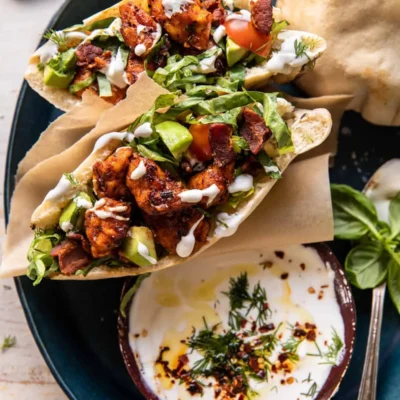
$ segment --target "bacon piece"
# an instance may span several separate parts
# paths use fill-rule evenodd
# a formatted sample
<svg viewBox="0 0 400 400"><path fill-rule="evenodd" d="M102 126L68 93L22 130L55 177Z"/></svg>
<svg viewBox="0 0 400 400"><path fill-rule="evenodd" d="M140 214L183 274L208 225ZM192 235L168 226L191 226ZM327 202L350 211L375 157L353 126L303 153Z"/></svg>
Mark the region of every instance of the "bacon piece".
<svg viewBox="0 0 400 400"><path fill-rule="evenodd" d="M96 203L103 202L95 205L95 209L90 209L85 212L85 229L86 235L91 245L91 251L94 258L100 258L112 254L115 249L119 247L122 241L126 236L130 225L131 207L130 203L115 200L107 198L103 198ZM96 214L98 212L100 216Z"/></svg>
<svg viewBox="0 0 400 400"><path fill-rule="evenodd" d="M62 274L67 275L73 275L75 272L89 264L90 259L90 255L85 251L80 243L74 240L65 240L52 249L51 253L50 253L52 257L57 257L60 269Z"/></svg>
<svg viewBox="0 0 400 400"><path fill-rule="evenodd" d="M176 254L176 248L182 237L188 234L191 227L203 216L200 212L194 208L189 208L184 210L161 216L156 216L143 213L144 218L154 235L155 241L165 248L170 254ZM197 227L194 232L194 236L196 241L193 253L197 251L206 243L211 224L204 218Z"/></svg>
<svg viewBox="0 0 400 400"><path fill-rule="evenodd" d="M148 51L152 47L154 40L154 35L157 31L157 25L152 16L147 13L142 9L136 6L132 2L128 2L122 4L119 8L122 22L121 33L124 39L126 45L133 49L139 44L144 44L144 45Z"/></svg>
<svg viewBox="0 0 400 400"><path fill-rule="evenodd" d="M125 183L125 178L130 162L133 153L133 149L128 147L122 147L116 151L104 161L100 161L95 163L92 168L93 172L93 185L95 192L99 198L106 197L119 200L124 199L131 199L131 194Z"/></svg>
<svg viewBox="0 0 400 400"><path fill-rule="evenodd" d="M240 134L247 142L249 144L250 150L253 154L257 154L262 149L263 143L271 137L272 133L266 125L264 119L255 112L249 108L245 107L242 110L242 114L244 121L240 129Z"/></svg>
<svg viewBox="0 0 400 400"><path fill-rule="evenodd" d="M246 160L241 167L243 173L245 173L251 175L255 177L262 171L263 171L262 165L260 163L254 156L249 156Z"/></svg>
<svg viewBox="0 0 400 400"><path fill-rule="evenodd" d="M212 14L212 21L214 26L218 26L224 23L226 16L226 11L222 5L220 0L206 0L202 2L202 6L208 11Z"/></svg>
<svg viewBox="0 0 400 400"><path fill-rule="evenodd" d="M155 162L136 153L131 161L126 179L126 184L135 198L139 208L148 214L155 215L160 215L170 213L191 206L190 204L182 202L178 194L184 190L184 186L182 182L172 178L168 172L160 168ZM142 161L146 170L144 175L137 179L131 179L131 175Z"/></svg>
<svg viewBox="0 0 400 400"><path fill-rule="evenodd" d="M208 208L216 205L225 203L229 196L228 187L232 182L234 178L234 162L232 162L223 167L219 167L214 164L210 166L206 169L190 178L188 185L188 189L205 189L214 184L219 188L219 192L212 202L208 205L209 197L204 197L199 204L202 208Z"/></svg>
<svg viewBox="0 0 400 400"><path fill-rule="evenodd" d="M236 154L233 149L232 142L232 135L233 129L230 125L219 123L215 123L210 125L209 134L209 138L211 147L213 152L214 162L217 166L222 167L226 165L235 160Z"/></svg>
<svg viewBox="0 0 400 400"><path fill-rule="evenodd" d="M90 247L90 243L89 242L85 236L79 233L70 231L72 232L68 232L66 235L68 239L73 240L80 242L84 250L89 254L91 253Z"/></svg>
<svg viewBox="0 0 400 400"><path fill-rule="evenodd" d="M103 49L94 45L90 43L85 43L81 45L76 49L77 65L80 67L84 67L90 69L102 69L110 61L111 55L111 51L105 51L103 54Z"/></svg>
<svg viewBox="0 0 400 400"><path fill-rule="evenodd" d="M251 16L252 22L255 28L261 33L268 35L270 34L273 24L273 11L272 4L271 0L259 0L250 2L251 10Z"/></svg>

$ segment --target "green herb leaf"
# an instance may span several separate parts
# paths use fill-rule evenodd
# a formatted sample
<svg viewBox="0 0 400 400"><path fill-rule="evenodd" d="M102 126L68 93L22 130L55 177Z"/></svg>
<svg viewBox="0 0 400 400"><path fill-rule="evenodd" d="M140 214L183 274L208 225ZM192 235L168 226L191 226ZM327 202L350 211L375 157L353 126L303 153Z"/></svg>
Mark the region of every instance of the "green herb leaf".
<svg viewBox="0 0 400 400"><path fill-rule="evenodd" d="M267 153L263 150L262 150L258 153L257 157L259 161L264 168L264 169L268 176L269 176L274 179L279 179L282 177L281 172L278 166L274 160L269 157Z"/></svg>
<svg viewBox="0 0 400 400"><path fill-rule="evenodd" d="M390 202L389 211L389 222L391 230L391 237L392 239L398 237L400 234L400 193L398 193L396 197Z"/></svg>
<svg viewBox="0 0 400 400"><path fill-rule="evenodd" d="M64 173L63 175L71 184L73 188L77 187L79 183L76 179L73 173Z"/></svg>
<svg viewBox="0 0 400 400"><path fill-rule="evenodd" d="M229 124L236 128L237 128L237 120L241 112L241 107L236 108L220 114L214 115L208 115L202 118L197 119L190 114L187 118L185 122L192 124L207 124L218 123Z"/></svg>
<svg viewBox="0 0 400 400"><path fill-rule="evenodd" d="M345 266L346 274L351 284L361 289L365 289L374 288L385 280L387 273L387 266L388 258L383 251L383 247L378 244L367 243L369 244L361 244L353 248L346 257Z"/></svg>
<svg viewBox="0 0 400 400"><path fill-rule="evenodd" d="M67 48L66 42L66 38L65 34L61 31L59 32L52 29L48 30L43 36L44 38L53 42L59 46L59 48Z"/></svg>
<svg viewBox="0 0 400 400"><path fill-rule="evenodd" d="M285 20L277 22L275 21L274 20L271 32L271 34L273 37L277 37L278 33L289 26L289 22Z"/></svg>
<svg viewBox="0 0 400 400"><path fill-rule="evenodd" d="M297 38L294 43L296 58L298 58L304 55L306 55L306 51L308 50L308 45L301 40L297 40Z"/></svg>
<svg viewBox="0 0 400 400"><path fill-rule="evenodd" d="M345 185L332 184L331 187L332 202L334 219L335 237L342 239L356 240L359 239L370 231L375 232L378 221L376 210L371 201L363 194Z"/></svg>
<svg viewBox="0 0 400 400"><path fill-rule="evenodd" d="M230 195L228 200L226 204L230 207L236 209L241 202L254 194L254 186L253 188L246 192L238 192Z"/></svg>
<svg viewBox="0 0 400 400"><path fill-rule="evenodd" d="M243 151L249 150L249 146L248 143L243 137L234 135L233 137L232 135L232 144L233 148L236 153L241 153L243 149Z"/></svg>
<svg viewBox="0 0 400 400"><path fill-rule="evenodd" d="M147 274L139 275L137 278L134 284L125 294L121 301L120 306L120 312L123 317L126 318L126 308L129 303L141 285L144 280L152 274L149 273L145 273Z"/></svg>
<svg viewBox="0 0 400 400"><path fill-rule="evenodd" d="M14 347L16 343L16 337L14 336L9 335L9 336L4 337L3 342L1 346L1 350L3 351L10 348Z"/></svg>
<svg viewBox="0 0 400 400"><path fill-rule="evenodd" d="M75 94L80 91L92 85L96 79L96 75L102 75L100 74L101 73L97 74L94 72L85 79L74 84L70 85L68 89L70 93Z"/></svg>
<svg viewBox="0 0 400 400"><path fill-rule="evenodd" d="M154 161L170 163L174 165L178 165L177 161L167 156L163 155L144 146L139 144L137 147L137 149L141 155Z"/></svg>

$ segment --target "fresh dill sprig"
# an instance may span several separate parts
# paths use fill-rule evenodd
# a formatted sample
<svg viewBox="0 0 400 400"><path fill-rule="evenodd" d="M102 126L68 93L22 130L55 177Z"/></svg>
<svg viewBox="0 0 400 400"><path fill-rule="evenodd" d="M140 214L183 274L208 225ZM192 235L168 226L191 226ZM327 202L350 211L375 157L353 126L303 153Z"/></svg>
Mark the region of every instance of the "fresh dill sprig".
<svg viewBox="0 0 400 400"><path fill-rule="evenodd" d="M60 47L65 47L67 46L66 42L66 38L65 34L61 31L61 32L56 31L53 29L48 30L43 36L44 38L53 42L59 46Z"/></svg>
<svg viewBox="0 0 400 400"><path fill-rule="evenodd" d="M296 58L298 58L304 55L305 56L308 58L308 56L306 53L306 52L309 48L309 46L301 40L297 40L297 38L294 43Z"/></svg>
<svg viewBox="0 0 400 400"><path fill-rule="evenodd" d="M9 335L9 336L4 337L3 342L1 346L1 350L3 351L7 349L12 348L16 343L16 337L14 336Z"/></svg>
<svg viewBox="0 0 400 400"><path fill-rule="evenodd" d="M275 390L277 394L278 390L278 387L276 386L273 387L269 390L271 391Z"/></svg>
<svg viewBox="0 0 400 400"><path fill-rule="evenodd" d="M344 345L336 330L332 326L332 342L328 347L328 351L325 353L323 353L323 358L327 361L323 364L329 364L336 365L337 359L340 352Z"/></svg>
<svg viewBox="0 0 400 400"><path fill-rule="evenodd" d="M308 377L302 381L302 383L307 382L311 382L312 381L311 376L311 371L308 375Z"/></svg>
<svg viewBox="0 0 400 400"><path fill-rule="evenodd" d="M66 179L70 182L73 188L77 187L78 186L78 182L74 176L73 173L65 173L63 174Z"/></svg>
<svg viewBox="0 0 400 400"><path fill-rule="evenodd" d="M314 398L314 397L317 392L317 385L315 381L310 387L307 393L301 393L301 395L308 397Z"/></svg>

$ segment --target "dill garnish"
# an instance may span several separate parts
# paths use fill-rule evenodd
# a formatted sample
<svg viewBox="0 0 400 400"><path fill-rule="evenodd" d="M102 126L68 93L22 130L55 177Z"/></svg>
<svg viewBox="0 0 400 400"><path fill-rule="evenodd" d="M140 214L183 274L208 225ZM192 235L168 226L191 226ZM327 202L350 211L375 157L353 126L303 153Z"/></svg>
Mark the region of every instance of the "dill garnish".
<svg viewBox="0 0 400 400"><path fill-rule="evenodd" d="M307 382L311 382L312 381L311 376L311 372L310 372L307 378L302 381L302 383Z"/></svg>
<svg viewBox="0 0 400 400"><path fill-rule="evenodd" d="M16 337L14 336L9 335L9 336L4 337L3 342L1 346L1 350L3 351L7 349L12 348L16 343Z"/></svg>
<svg viewBox="0 0 400 400"><path fill-rule="evenodd" d="M65 173L63 174L66 179L70 182L73 188L77 187L78 186L78 182L74 176L73 173Z"/></svg>
<svg viewBox="0 0 400 400"><path fill-rule="evenodd" d="M307 393L301 393L301 395L308 397L309 397L313 398L315 395L317 391L317 385L315 381L310 387Z"/></svg>
<svg viewBox="0 0 400 400"><path fill-rule="evenodd" d="M64 33L64 32L61 31L59 32L52 29L48 30L43 36L44 38L53 42L59 46L60 47L67 47L66 41L66 37Z"/></svg>
<svg viewBox="0 0 400 400"><path fill-rule="evenodd" d="M309 48L309 46L301 40L297 40L297 38L294 43L296 58L298 58L304 55L305 56L308 58L308 56L306 53L306 52Z"/></svg>
<svg viewBox="0 0 400 400"><path fill-rule="evenodd" d="M313 354L307 353L308 356L313 356L320 357L325 361L318 364L322 365L323 364L336 365L338 356L340 352L344 345L336 330L332 326L332 343L328 347L328 352L322 352L319 346L316 341L314 343L317 349L317 354Z"/></svg>

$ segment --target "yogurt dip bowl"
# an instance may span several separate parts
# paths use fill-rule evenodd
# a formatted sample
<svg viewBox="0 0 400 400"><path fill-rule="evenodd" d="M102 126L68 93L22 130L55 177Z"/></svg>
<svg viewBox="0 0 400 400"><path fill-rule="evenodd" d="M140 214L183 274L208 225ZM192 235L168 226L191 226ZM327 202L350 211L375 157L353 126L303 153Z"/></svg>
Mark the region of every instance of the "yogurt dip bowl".
<svg viewBox="0 0 400 400"><path fill-rule="evenodd" d="M122 296L122 304L119 320L119 341L124 361L135 384L146 399L190 399L194 398L213 399L329 399L334 395L350 361L355 333L355 310L352 295L339 263L325 244L308 246L292 246L285 249L235 252L199 258L171 269L155 273L135 285L135 279L127 279ZM133 297L129 298L133 291L137 288Z"/></svg>

